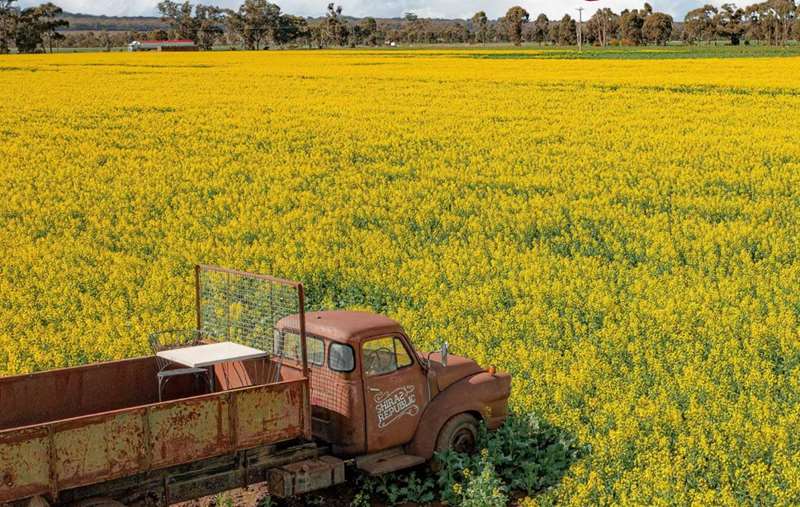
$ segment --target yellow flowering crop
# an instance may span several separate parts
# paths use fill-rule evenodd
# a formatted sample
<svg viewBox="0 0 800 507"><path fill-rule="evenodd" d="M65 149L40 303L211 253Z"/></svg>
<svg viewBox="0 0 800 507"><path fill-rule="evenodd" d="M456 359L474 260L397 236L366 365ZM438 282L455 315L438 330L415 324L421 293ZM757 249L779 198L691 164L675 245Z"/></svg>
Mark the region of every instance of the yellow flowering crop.
<svg viewBox="0 0 800 507"><path fill-rule="evenodd" d="M312 307L370 307L400 319L421 349L448 340L455 350L514 373L513 403L518 410L533 410L591 447L554 490L532 500L538 503L686 505L797 504L800 498L800 59L552 60L508 58L502 53L430 52L286 52L250 53L38 55L0 57L0 252L0 372L10 374L146 353L147 331L192 325L191 265L202 262L255 270L305 281Z"/></svg>

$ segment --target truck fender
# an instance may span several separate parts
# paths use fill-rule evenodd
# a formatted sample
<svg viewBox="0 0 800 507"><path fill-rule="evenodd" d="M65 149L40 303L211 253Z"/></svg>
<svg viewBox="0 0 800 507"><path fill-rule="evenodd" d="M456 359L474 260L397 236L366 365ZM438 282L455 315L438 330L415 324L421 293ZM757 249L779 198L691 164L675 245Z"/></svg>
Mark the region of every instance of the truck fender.
<svg viewBox="0 0 800 507"><path fill-rule="evenodd" d="M479 420L483 420L490 429L494 429L501 424L507 415L506 401L510 392L510 375L503 373L493 375L486 372L482 372L456 382L432 399L424 410L413 439L407 445L407 453L423 457L427 460L432 458L440 431L446 422L455 416L464 413L470 413Z"/></svg>

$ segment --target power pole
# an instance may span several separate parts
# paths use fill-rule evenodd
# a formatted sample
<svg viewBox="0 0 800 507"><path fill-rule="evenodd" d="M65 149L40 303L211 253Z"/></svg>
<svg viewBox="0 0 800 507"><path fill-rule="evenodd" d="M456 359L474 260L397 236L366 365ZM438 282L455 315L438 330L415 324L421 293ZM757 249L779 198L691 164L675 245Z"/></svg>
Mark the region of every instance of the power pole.
<svg viewBox="0 0 800 507"><path fill-rule="evenodd" d="M579 13L579 21L577 27L577 39L579 52L582 52L582 11L585 9L582 7L577 8L577 9Z"/></svg>

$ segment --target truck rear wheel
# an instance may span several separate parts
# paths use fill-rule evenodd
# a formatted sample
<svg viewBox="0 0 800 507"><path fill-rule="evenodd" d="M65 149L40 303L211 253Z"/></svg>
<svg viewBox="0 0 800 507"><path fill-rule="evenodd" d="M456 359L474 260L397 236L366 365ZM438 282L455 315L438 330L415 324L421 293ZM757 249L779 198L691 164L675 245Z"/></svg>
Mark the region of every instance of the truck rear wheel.
<svg viewBox="0 0 800 507"><path fill-rule="evenodd" d="M443 452L449 450L461 453L470 454L475 453L478 434L478 422L475 417L467 413L463 413L451 418L442 428L437 439L436 452Z"/></svg>

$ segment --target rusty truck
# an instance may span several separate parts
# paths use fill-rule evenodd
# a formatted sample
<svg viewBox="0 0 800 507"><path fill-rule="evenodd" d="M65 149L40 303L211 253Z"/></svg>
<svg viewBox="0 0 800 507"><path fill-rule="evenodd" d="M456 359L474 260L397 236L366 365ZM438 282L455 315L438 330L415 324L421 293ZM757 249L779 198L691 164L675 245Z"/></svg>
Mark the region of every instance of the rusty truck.
<svg viewBox="0 0 800 507"><path fill-rule="evenodd" d="M425 354L415 349L401 324L385 316L359 311L305 311L305 295L302 283L212 266L195 266L196 324L188 331L155 333L151 339L153 355L0 378L0 505L163 506L257 483L267 483L269 494L287 498L341 483L355 469L374 476L421 465L445 449L472 452L481 422L493 430L505 421L511 381L509 374L482 367L470 359L449 354L446 344L439 351Z"/></svg>

